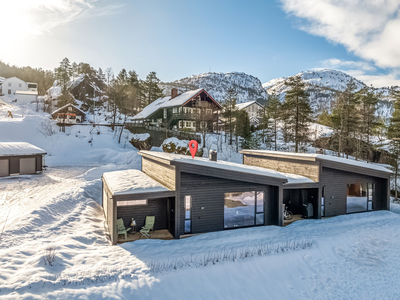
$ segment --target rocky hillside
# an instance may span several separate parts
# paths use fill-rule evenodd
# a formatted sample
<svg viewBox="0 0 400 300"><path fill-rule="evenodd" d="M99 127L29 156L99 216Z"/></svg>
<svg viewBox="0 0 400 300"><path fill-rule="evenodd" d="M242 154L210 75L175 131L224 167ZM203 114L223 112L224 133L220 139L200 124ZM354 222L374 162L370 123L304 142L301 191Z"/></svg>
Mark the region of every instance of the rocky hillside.
<svg viewBox="0 0 400 300"><path fill-rule="evenodd" d="M235 89L238 94L238 103L256 100L263 105L267 101L268 95L258 78L241 72L231 72L229 73L204 73L197 75L195 75L167 83L161 83L160 85L163 89L166 95L170 94L171 88L177 88L182 92L193 89L204 88L216 101L223 102L226 91L231 88Z"/></svg>
<svg viewBox="0 0 400 300"><path fill-rule="evenodd" d="M296 74L301 76L308 86L307 90L310 94L311 106L316 115L324 110L331 111L334 100L335 93L338 91L343 91L348 83L353 80L359 90L367 85L359 80L341 71L325 69L327 70L307 71ZM387 87L374 89L376 93L381 95L382 99L378 105L377 115L381 116L387 119L391 116L393 109L393 105L390 93L391 88ZM284 81L289 77L282 77L274 79L263 84L264 87L268 94L272 94L274 93L280 96L283 101L287 88Z"/></svg>

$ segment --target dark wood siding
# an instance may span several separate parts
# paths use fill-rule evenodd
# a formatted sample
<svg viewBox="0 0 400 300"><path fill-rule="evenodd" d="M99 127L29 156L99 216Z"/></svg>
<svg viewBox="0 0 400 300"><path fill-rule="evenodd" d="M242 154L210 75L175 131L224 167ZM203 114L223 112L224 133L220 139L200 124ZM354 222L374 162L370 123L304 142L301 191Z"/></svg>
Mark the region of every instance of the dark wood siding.
<svg viewBox="0 0 400 300"><path fill-rule="evenodd" d="M278 194L272 186L258 184L254 184L238 181L193 174L181 172L180 189L180 233L184 235L184 221L185 217L184 200L185 195L192 195L192 207L191 211L192 215L192 233L202 233L206 232L219 231L224 229L224 194L232 192L261 191L265 191L265 225L278 225Z"/></svg>
<svg viewBox="0 0 400 300"><path fill-rule="evenodd" d="M373 210L387 209L387 179L383 179L375 177L359 174L323 167L321 177L321 187L325 187L325 216L328 217L345 214L347 209L347 185L355 183L375 183L375 193L373 196Z"/></svg>
<svg viewBox="0 0 400 300"><path fill-rule="evenodd" d="M136 229L138 232L144 225L146 216L155 216L155 224L154 229L156 230L167 229L167 206L168 198L163 198L161 199L149 199L147 205L127 206L123 206L117 207L117 218L121 218L124 220L124 224L126 228L130 227L131 219L134 218L137 224Z"/></svg>

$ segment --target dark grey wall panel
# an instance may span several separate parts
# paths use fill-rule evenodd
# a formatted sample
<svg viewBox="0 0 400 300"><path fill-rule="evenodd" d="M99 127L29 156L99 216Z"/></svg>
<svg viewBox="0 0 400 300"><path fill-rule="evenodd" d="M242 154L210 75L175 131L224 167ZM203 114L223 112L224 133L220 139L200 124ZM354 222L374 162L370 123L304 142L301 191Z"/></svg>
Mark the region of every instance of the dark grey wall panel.
<svg viewBox="0 0 400 300"><path fill-rule="evenodd" d="M180 234L184 234L184 221L185 217L184 200L185 195L192 195L192 233L201 233L215 231L219 231L224 229L224 194L232 192L261 191L265 191L265 223L268 225L278 225L277 220L277 211L278 206L277 201L272 196L272 188L266 185L254 184L238 181L193 174L181 172L180 189Z"/></svg>
<svg viewBox="0 0 400 300"><path fill-rule="evenodd" d="M9 156L1 157L1 159L9 159L10 163L10 174L19 174L20 172L20 159L23 158L32 158L32 157L36 158L36 171L42 172L42 156L41 154L39 155L33 155L13 156Z"/></svg>
<svg viewBox="0 0 400 300"><path fill-rule="evenodd" d="M163 229L167 229L167 198L160 199L149 199L147 205L127 206L121 206L117 207L117 218L123 218L125 227L130 228L131 218L135 218L137 224L136 229L138 232L144 225L146 216L155 216L155 224L154 229L157 230Z"/></svg>
<svg viewBox="0 0 400 300"><path fill-rule="evenodd" d="M366 175L353 173L324 167L322 168L321 183L322 187L325 186L325 216L327 217L345 214L347 209L347 185L354 183L375 183L375 193L373 196L373 204L374 210L387 209L385 194L385 185L387 181L383 179Z"/></svg>

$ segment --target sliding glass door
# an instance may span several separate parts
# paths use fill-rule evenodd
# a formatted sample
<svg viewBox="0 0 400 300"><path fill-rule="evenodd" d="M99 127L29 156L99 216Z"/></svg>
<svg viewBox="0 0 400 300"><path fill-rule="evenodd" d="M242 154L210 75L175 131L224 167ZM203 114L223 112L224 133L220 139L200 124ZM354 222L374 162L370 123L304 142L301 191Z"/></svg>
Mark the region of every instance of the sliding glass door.
<svg viewBox="0 0 400 300"><path fill-rule="evenodd" d="M224 214L224 228L234 228L251 226L264 224L264 191L251 191L249 192L225 193Z"/></svg>

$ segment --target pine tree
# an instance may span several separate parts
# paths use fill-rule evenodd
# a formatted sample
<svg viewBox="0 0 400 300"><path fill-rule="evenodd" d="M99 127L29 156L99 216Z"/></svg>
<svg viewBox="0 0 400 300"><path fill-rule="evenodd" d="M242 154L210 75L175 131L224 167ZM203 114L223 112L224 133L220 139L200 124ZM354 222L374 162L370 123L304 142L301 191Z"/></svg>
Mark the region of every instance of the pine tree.
<svg viewBox="0 0 400 300"><path fill-rule="evenodd" d="M68 59L69 58L65 58L60 62L60 66L57 68L55 70L56 77L59 82L60 87L61 86L63 95L66 91L67 91L69 82L72 75L72 70L71 65Z"/></svg>
<svg viewBox="0 0 400 300"><path fill-rule="evenodd" d="M229 133L229 145L232 145L234 129L236 105L237 97L237 93L234 89L230 88L231 89L228 89L224 97L223 106L222 104L223 109L222 116L224 118L225 128L225 143L226 141L226 134Z"/></svg>
<svg viewBox="0 0 400 300"><path fill-rule="evenodd" d="M360 116L357 108L359 103L358 99L355 95L356 86L354 82L350 81L344 91L337 93L335 105L332 112L331 120L337 142L337 151L338 155L351 152L357 142L357 133L359 129L360 120Z"/></svg>
<svg viewBox="0 0 400 300"><path fill-rule="evenodd" d="M274 150L277 151L278 131L278 125L281 119L282 115L282 105L280 101L278 96L274 94L273 94L268 97L268 104L266 107L266 114L264 117L265 121L264 121L267 127L267 134L268 140L271 140L274 145Z"/></svg>
<svg viewBox="0 0 400 300"><path fill-rule="evenodd" d="M145 95L144 102L144 106L146 106L150 104L154 101L163 96L163 92L162 90L159 86L160 79L157 77L156 72L150 72L147 76L145 81L142 82L144 95Z"/></svg>
<svg viewBox="0 0 400 300"><path fill-rule="evenodd" d="M399 200L398 199L397 182L399 174L400 164L400 91L396 90L392 90L392 95L395 100L394 103L394 111L392 115L388 129L388 138L391 139L390 146L390 151L392 155L392 158L390 162L394 172L395 196L395 201Z"/></svg>
<svg viewBox="0 0 400 300"><path fill-rule="evenodd" d="M291 134L291 139L295 144L295 152L299 152L299 147L309 142L309 124L312 120L312 111L310 105L309 96L305 89L307 84L302 80L300 76L294 76L289 78L284 82L288 88L285 97L284 109L286 110L286 120L288 127L288 129Z"/></svg>
<svg viewBox="0 0 400 300"><path fill-rule="evenodd" d="M250 141L252 136L251 131L250 121L248 113L244 110L237 110L235 114L236 123L235 126L236 148L237 153L238 151L239 142L240 136L242 139L242 148L246 148L250 145Z"/></svg>

